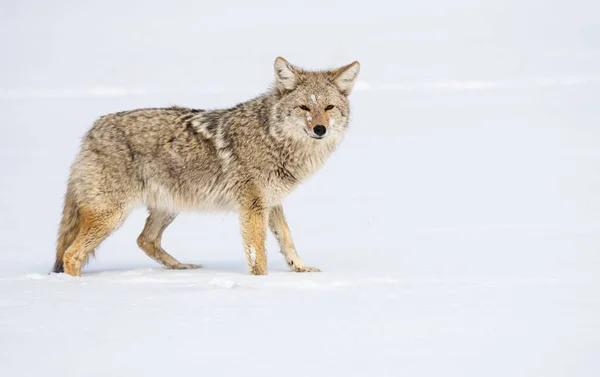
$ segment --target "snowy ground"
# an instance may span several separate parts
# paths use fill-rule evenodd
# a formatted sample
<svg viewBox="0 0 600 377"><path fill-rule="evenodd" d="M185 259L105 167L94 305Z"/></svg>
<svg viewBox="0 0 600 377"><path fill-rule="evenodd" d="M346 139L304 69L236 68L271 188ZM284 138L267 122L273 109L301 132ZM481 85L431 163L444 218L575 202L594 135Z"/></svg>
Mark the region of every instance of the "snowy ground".
<svg viewBox="0 0 600 377"><path fill-rule="evenodd" d="M163 376L170 375L257 376L600 376L600 31L597 2L576 1L561 5L540 1L428 1L392 8L384 1L365 8L345 2L319 1L318 8L279 1L212 5L188 2L45 2L39 1L3 1L0 17L0 106L2 138L0 159L0 376ZM164 271L137 249L135 240L143 225L144 211L135 211L123 227L103 244L81 278L47 274L53 262L55 236L69 167L83 133L102 113L139 107L178 105L210 108L234 104L262 91L272 78L271 61L279 55L308 68L362 62L361 81L352 97L354 109L350 133L326 167L289 197L285 207L295 241L305 262L325 271L310 275L288 273L273 239L269 239L270 276L248 276L235 215L184 214L165 232L164 247L181 261L204 264L203 270Z"/></svg>

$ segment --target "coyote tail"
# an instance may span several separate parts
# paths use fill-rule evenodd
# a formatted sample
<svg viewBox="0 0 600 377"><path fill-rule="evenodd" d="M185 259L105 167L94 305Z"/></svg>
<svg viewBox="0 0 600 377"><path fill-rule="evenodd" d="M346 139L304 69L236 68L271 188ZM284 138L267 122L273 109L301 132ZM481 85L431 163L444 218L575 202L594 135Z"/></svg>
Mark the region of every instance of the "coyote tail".
<svg viewBox="0 0 600 377"><path fill-rule="evenodd" d="M75 239L78 233L80 221L79 207L75 199L75 196L70 183L67 188L67 189L62 217L58 234L57 248L56 253L56 260L52 271L56 273L60 273L64 272L63 257L65 252L71 245Z"/></svg>

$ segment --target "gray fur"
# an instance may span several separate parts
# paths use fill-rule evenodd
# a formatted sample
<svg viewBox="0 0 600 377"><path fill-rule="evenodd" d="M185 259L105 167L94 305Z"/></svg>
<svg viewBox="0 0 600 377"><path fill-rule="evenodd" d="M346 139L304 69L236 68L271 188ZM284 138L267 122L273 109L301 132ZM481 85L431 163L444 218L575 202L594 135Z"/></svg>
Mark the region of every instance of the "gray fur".
<svg viewBox="0 0 600 377"><path fill-rule="evenodd" d="M142 205L172 221L180 211L240 211L244 217L244 208L248 209L248 221L253 214L262 213L250 227L266 227L270 209L280 206L283 199L300 183L312 175L335 149L347 129L350 110L347 97L358 72L358 62L337 70L313 72L300 70L279 58L275 62L276 84L267 93L229 109L211 110L198 110L179 107L125 111L101 117L84 137L80 151L72 167L65 207L65 217L61 226L55 271L62 271L62 259L74 267L68 272L77 276L92 249L119 226L134 206ZM76 234L82 233L82 211L89 215L90 238L82 241L80 250L72 250ZM259 236L263 230L252 230L259 241L245 240L246 249L264 249ZM319 124L328 127L324 139L316 139L312 129ZM169 266L158 257L158 261L173 269L178 263L173 257ZM260 271L255 271L249 258L251 272L266 273L266 266ZM147 244L153 241L143 234L139 237ZM299 259L294 261L300 271L303 266ZM153 238L157 237L160 226L156 225ZM159 240L156 250L163 253ZM303 110L298 106L308 106L310 111ZM334 105L333 109L325 111L327 105Z"/></svg>

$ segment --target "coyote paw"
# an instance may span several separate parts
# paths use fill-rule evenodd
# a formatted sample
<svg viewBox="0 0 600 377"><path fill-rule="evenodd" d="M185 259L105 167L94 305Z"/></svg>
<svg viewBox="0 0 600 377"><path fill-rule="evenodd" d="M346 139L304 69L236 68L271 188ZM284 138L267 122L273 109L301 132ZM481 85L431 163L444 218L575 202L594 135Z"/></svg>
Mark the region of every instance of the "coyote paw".
<svg viewBox="0 0 600 377"><path fill-rule="evenodd" d="M70 276L79 277L81 276L81 271L82 267L81 264L80 264L68 262L64 264L64 272Z"/></svg>
<svg viewBox="0 0 600 377"><path fill-rule="evenodd" d="M253 275L257 276L264 275L268 275L268 271L265 269L260 268L257 266L252 266L250 269L250 273Z"/></svg>
<svg viewBox="0 0 600 377"><path fill-rule="evenodd" d="M292 266L292 270L295 272L321 272L321 270L317 268L313 267L305 266L300 267L296 266Z"/></svg>
<svg viewBox="0 0 600 377"><path fill-rule="evenodd" d="M182 263L169 267L169 269L181 270L192 269L198 269L202 267L201 265L191 264L185 264Z"/></svg>

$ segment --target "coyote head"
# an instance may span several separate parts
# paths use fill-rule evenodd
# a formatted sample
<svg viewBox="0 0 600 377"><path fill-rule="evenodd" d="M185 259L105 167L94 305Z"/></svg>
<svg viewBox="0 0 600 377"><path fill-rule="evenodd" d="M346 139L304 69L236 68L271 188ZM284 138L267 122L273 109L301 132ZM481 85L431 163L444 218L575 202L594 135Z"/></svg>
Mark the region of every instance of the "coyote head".
<svg viewBox="0 0 600 377"><path fill-rule="evenodd" d="M328 138L339 140L348 126L349 106L348 98L360 69L359 62L354 62L338 69L323 71L309 71L303 70L288 63L285 59L278 57L275 61L274 66L276 78L276 90L279 95L279 100L273 110L280 131L288 137L299 140L317 141Z"/></svg>

